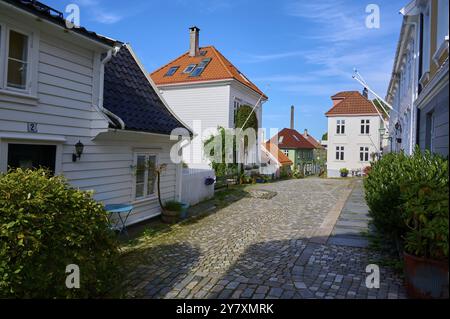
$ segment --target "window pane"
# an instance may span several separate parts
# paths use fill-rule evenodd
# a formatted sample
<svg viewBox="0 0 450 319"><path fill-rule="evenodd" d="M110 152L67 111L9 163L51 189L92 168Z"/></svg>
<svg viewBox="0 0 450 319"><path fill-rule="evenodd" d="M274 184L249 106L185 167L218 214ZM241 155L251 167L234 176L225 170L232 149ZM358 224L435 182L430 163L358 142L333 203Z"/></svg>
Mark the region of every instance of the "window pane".
<svg viewBox="0 0 450 319"><path fill-rule="evenodd" d="M154 156L149 156L148 163L148 170L147 189L147 195L153 194L155 190L154 189L156 178L156 174L155 170L156 166L156 157Z"/></svg>
<svg viewBox="0 0 450 319"><path fill-rule="evenodd" d="M338 125L337 128L337 134L340 134L340 125Z"/></svg>
<svg viewBox="0 0 450 319"><path fill-rule="evenodd" d="M367 125L366 128L366 134L369 134L370 132L370 125Z"/></svg>
<svg viewBox="0 0 450 319"><path fill-rule="evenodd" d="M8 63L8 77L7 82L8 86L23 89L27 88L26 87L26 79L27 67L26 63L21 62L13 60L9 60Z"/></svg>
<svg viewBox="0 0 450 319"><path fill-rule="evenodd" d="M364 153L362 152L360 152L360 161L363 161L364 159Z"/></svg>
<svg viewBox="0 0 450 319"><path fill-rule="evenodd" d="M339 160L340 159L339 152L336 152L336 160Z"/></svg>
<svg viewBox="0 0 450 319"><path fill-rule="evenodd" d="M343 125L341 129L341 134L345 134L345 126Z"/></svg>
<svg viewBox="0 0 450 319"><path fill-rule="evenodd" d="M365 130L365 128L363 124L361 127L360 133L361 131L361 134L364 134Z"/></svg>
<svg viewBox="0 0 450 319"><path fill-rule="evenodd" d="M145 169L145 156L143 155L139 155L138 157L137 155L136 175L136 197L142 197L144 194L144 189Z"/></svg>
<svg viewBox="0 0 450 319"><path fill-rule="evenodd" d="M28 37L25 35L16 32L11 30L10 32L9 45L9 58L11 58L25 62L27 61L28 47Z"/></svg>

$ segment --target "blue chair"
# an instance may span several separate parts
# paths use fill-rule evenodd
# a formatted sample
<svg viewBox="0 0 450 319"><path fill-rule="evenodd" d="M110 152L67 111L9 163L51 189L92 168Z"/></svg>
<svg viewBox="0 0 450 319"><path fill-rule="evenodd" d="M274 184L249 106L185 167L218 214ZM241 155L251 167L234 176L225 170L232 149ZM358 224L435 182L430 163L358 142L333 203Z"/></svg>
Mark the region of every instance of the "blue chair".
<svg viewBox="0 0 450 319"><path fill-rule="evenodd" d="M133 206L129 204L111 204L105 205L105 209L109 214L108 219L110 223L112 229L119 231L119 234L123 232L128 235L126 228L126 223L128 218L133 210ZM113 222L113 216L117 216L115 217Z"/></svg>

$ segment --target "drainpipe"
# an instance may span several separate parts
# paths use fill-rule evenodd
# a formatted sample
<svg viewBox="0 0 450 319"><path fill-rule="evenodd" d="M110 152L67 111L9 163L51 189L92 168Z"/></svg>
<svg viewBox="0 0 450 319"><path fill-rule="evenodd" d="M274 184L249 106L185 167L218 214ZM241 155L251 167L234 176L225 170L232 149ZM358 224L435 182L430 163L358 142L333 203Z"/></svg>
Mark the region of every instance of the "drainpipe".
<svg viewBox="0 0 450 319"><path fill-rule="evenodd" d="M101 60L100 69L99 89L98 106L101 111L107 115L114 118L119 124L121 129L125 129L125 124L123 120L115 114L104 108L103 104L104 102L104 73L105 65L110 61L112 57L116 55L120 48L119 46L115 46L114 48L107 51L107 54L105 58Z"/></svg>

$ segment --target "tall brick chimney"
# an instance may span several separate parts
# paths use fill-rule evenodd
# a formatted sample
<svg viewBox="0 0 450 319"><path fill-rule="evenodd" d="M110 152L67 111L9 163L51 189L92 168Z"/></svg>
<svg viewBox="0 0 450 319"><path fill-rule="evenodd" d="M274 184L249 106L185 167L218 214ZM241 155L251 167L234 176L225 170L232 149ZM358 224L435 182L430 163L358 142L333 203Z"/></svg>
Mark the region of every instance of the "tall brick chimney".
<svg viewBox="0 0 450 319"><path fill-rule="evenodd" d="M291 113L290 128L293 129L294 129L295 124L294 121L294 116L295 108L292 104L291 109Z"/></svg>
<svg viewBox="0 0 450 319"><path fill-rule="evenodd" d="M198 27L194 26L190 28L189 27L190 33L190 39L189 56L194 57L199 55L199 33L200 29Z"/></svg>

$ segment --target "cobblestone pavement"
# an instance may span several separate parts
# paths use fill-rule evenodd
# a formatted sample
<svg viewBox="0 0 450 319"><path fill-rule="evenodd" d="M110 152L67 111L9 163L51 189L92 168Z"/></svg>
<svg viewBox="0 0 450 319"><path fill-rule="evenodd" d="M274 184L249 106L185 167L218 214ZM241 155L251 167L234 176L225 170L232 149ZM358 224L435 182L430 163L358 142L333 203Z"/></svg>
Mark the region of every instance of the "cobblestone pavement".
<svg viewBox="0 0 450 319"><path fill-rule="evenodd" d="M390 269L381 267L381 285L379 289L366 289L366 266L380 256L364 248L317 244L310 241L330 210L337 201L348 194L351 182L346 180L304 179L284 181L260 186L257 188L277 192L277 196L270 199L244 198L194 223L180 227L177 231L152 239L147 243L140 245L130 258L140 263L129 271L125 283L128 298L133 298L359 298L404 298L402 282Z"/></svg>

